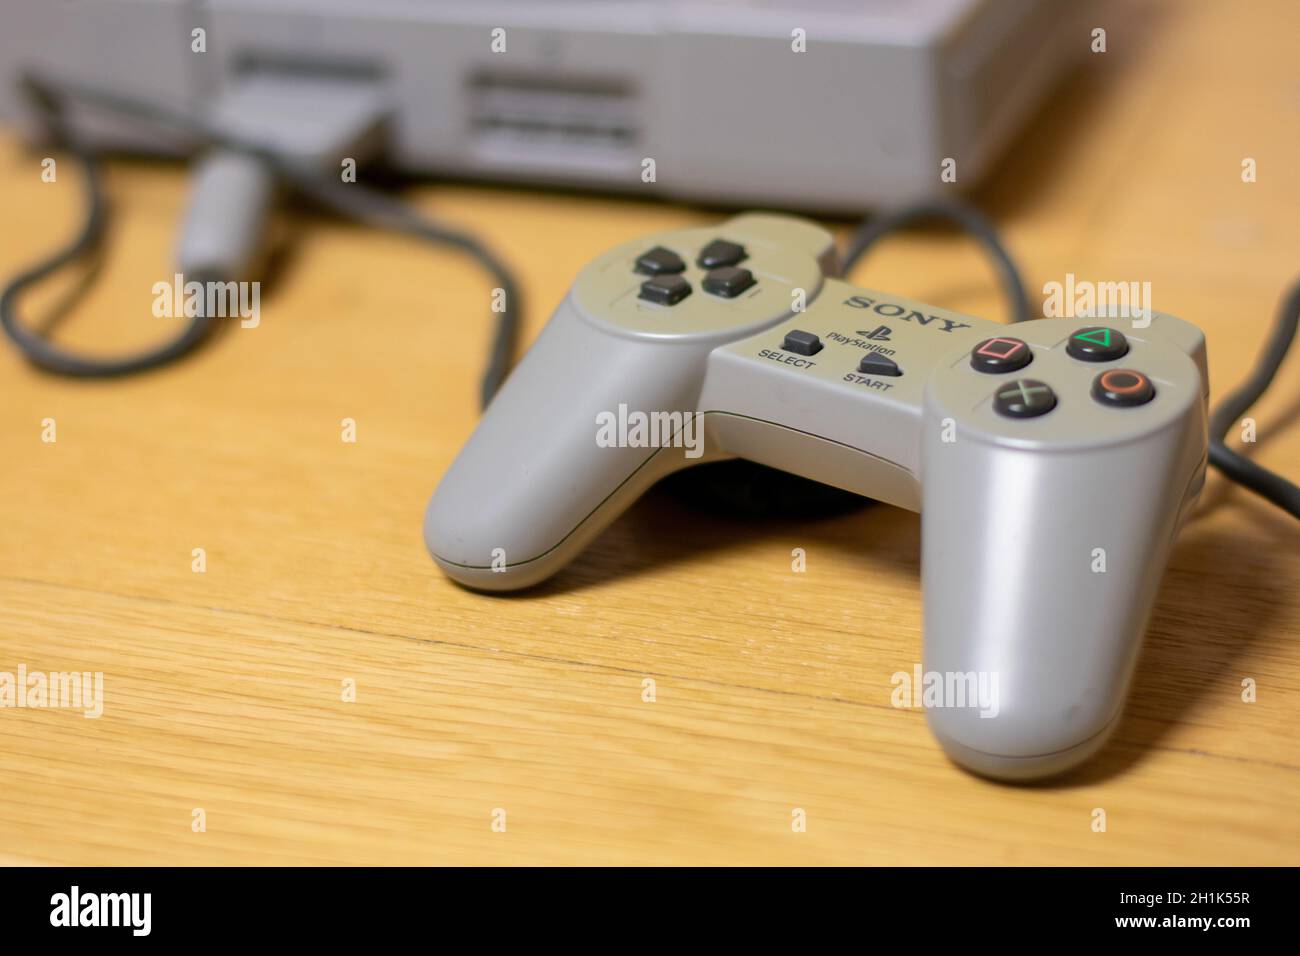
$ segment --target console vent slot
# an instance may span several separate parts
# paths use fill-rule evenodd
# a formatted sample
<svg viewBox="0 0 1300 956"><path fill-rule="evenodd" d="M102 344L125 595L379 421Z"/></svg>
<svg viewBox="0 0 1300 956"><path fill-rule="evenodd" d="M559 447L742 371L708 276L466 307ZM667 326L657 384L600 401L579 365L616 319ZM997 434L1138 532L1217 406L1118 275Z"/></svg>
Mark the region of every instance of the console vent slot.
<svg viewBox="0 0 1300 956"><path fill-rule="evenodd" d="M635 95L629 83L615 79L493 72L476 74L469 79L470 126L474 136L497 152L503 149L539 150L545 153L622 153L634 147L638 139Z"/></svg>

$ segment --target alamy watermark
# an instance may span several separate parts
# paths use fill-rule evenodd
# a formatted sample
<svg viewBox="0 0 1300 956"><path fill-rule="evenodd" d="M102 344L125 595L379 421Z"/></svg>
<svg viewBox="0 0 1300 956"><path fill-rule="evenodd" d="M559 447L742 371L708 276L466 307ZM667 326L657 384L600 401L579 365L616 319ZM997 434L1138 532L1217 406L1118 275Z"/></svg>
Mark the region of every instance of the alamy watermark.
<svg viewBox="0 0 1300 956"><path fill-rule="evenodd" d="M1073 273L1067 273L1064 282L1050 281L1043 285L1043 315L1047 318L1131 318L1133 328L1148 328L1152 319L1151 298L1151 285L1150 281L1108 282L1095 282L1077 279Z"/></svg>
<svg viewBox="0 0 1300 956"><path fill-rule="evenodd" d="M183 274L175 273L171 282L162 281L154 283L151 290L154 296L152 311L155 317L166 318L207 316L213 318L240 318L241 328L256 328L260 323L260 282L186 281Z"/></svg>
<svg viewBox="0 0 1300 956"><path fill-rule="evenodd" d="M104 701L103 693L104 677L103 672L55 672L29 671L25 664L20 664L16 673L0 670L0 709L62 709L81 710L86 718L94 719L102 716Z"/></svg>
<svg viewBox="0 0 1300 956"><path fill-rule="evenodd" d="M601 411L595 417L597 447L664 448L675 447L684 449L684 458L699 459L704 451L703 415L699 412L663 411L647 412L632 410L624 403L620 403L616 411Z"/></svg>
<svg viewBox="0 0 1300 956"><path fill-rule="evenodd" d="M998 672L981 671L955 672L923 671L922 664L916 663L911 673L899 671L891 676L891 702L894 707L902 709L915 707L932 708L967 708L978 709L980 718L994 718L1000 713Z"/></svg>
<svg viewBox="0 0 1300 956"><path fill-rule="evenodd" d="M101 893L83 892L78 885L72 885L68 893L56 893L50 899L51 910L49 920L51 927L116 927L129 928L135 937L148 936L151 931L151 893L145 892Z"/></svg>

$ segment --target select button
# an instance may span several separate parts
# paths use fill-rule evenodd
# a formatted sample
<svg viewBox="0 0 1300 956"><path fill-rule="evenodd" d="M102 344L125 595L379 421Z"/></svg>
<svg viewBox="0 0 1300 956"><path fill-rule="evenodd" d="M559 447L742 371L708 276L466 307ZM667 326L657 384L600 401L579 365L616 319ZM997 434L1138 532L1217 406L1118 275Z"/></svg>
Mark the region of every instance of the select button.
<svg viewBox="0 0 1300 956"><path fill-rule="evenodd" d="M806 356L816 355L824 347L816 334L801 330L792 330L785 335L782 346L783 350Z"/></svg>

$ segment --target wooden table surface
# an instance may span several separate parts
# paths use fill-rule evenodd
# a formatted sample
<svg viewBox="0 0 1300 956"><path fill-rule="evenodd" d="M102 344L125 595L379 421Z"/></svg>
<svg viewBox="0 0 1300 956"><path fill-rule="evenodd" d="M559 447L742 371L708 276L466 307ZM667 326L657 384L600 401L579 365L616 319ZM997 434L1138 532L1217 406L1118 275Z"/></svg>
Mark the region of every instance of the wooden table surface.
<svg viewBox="0 0 1300 956"><path fill-rule="evenodd" d="M40 375L0 347L0 671L103 671L105 702L98 720L64 709L0 710L0 859L10 862L105 864L368 863L1300 864L1300 524L1215 475L1172 557L1124 719L1108 749L1086 768L1053 785L1017 789L973 778L947 762L919 711L891 707L891 675L920 661L919 516L881 505L823 520L729 518L653 492L553 583L515 598L476 596L443 580L424 552L419 525L427 497L476 422L476 384L488 345L488 280L460 255L312 216L296 216L257 329L228 328L191 359L156 373L114 382L76 382ZM1035 289L1068 273L1099 281L1150 280L1155 304L1206 329L1215 398L1239 381L1258 350L1282 290L1300 273L1300 76L1293 59L1300 9L1279 2L1145 4L1030 126L977 199L995 215ZM527 298L526 340L536 334L580 267L612 244L648 231L714 221L718 213L646 201L431 183L408 195L424 211L479 230L519 271ZM57 333L77 345L125 348L171 330L149 314L152 283L165 278L187 180L178 165L114 161L107 182L118 212L101 274ZM853 277L958 311L1004 315L987 260L964 239L941 230L892 238ZM0 270L8 273L64 240L78 217L78 175L68 162L53 185L40 182L41 154L0 139ZM1259 407L1255 459L1300 476L1300 359L1292 359ZM67 279L26 298L27 313L39 316L73 285ZM807 572L792 573L791 549L806 549ZM1257 160L1258 182L1242 183L1243 158ZM356 419L357 442L341 441L341 419ZM1257 701L1242 702L1243 679L1256 681ZM42 441L43 419L55 419L57 441ZM192 571L194 548L206 551L206 572Z"/></svg>

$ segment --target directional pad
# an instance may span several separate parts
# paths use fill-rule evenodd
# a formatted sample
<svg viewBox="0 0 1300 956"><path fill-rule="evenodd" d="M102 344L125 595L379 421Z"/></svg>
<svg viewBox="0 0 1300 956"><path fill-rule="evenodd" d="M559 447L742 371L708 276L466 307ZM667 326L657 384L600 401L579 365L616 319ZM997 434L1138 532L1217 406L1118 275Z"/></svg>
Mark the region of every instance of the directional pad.
<svg viewBox="0 0 1300 956"><path fill-rule="evenodd" d="M820 228L786 219L745 216L720 226L681 229L623 242L582 269L570 293L580 311L635 338L659 342L666 337L702 345L754 334L792 317L792 302L814 298L823 278L822 252L832 246L832 237ZM791 230L788 245L779 241L784 229ZM697 258L708 263L707 267L696 266Z"/></svg>

